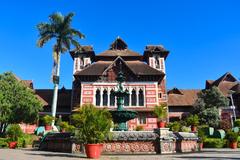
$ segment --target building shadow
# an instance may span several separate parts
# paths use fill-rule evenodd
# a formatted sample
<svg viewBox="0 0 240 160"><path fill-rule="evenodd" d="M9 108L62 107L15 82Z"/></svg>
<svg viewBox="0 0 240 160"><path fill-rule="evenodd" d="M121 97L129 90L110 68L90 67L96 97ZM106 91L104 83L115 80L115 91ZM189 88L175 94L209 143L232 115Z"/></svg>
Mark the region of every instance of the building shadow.
<svg viewBox="0 0 240 160"><path fill-rule="evenodd" d="M39 156L50 157L59 157L74 158L84 158L88 159L87 158L86 156L82 154L78 154L78 155L76 154L66 153L50 152L45 152L43 151L39 152L39 151L35 153L32 152L28 153L24 153L27 155Z"/></svg>
<svg viewBox="0 0 240 160"><path fill-rule="evenodd" d="M218 156L220 157L214 156L209 157L211 156L177 156L179 157L174 157L174 159L187 159L191 160L189 159L193 160L191 159L195 160L196 158L196 160L203 159L212 159L216 160L214 159L221 160L227 160L225 159L232 160L239 160L240 158L234 157L229 157L231 156L227 157L222 157Z"/></svg>

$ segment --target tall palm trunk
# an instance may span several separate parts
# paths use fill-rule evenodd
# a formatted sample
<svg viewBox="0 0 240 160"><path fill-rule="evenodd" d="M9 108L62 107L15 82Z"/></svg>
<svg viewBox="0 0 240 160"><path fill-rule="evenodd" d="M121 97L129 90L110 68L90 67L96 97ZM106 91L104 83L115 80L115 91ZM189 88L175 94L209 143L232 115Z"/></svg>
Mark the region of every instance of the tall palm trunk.
<svg viewBox="0 0 240 160"><path fill-rule="evenodd" d="M54 81L54 89L53 94L52 109L52 116L55 117L56 117L57 102L58 96L59 81L60 69L60 55L58 51L57 56L57 62L56 66L57 64L56 71L56 77L59 79L56 81ZM52 126L54 126L55 122L55 118L52 122Z"/></svg>

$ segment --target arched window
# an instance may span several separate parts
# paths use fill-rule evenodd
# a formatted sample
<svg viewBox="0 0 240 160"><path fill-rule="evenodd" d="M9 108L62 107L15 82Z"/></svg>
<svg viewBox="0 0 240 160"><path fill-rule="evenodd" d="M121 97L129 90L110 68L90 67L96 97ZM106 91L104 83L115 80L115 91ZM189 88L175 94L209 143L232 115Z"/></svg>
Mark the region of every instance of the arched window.
<svg viewBox="0 0 240 160"><path fill-rule="evenodd" d="M100 90L98 88L96 91L96 96L95 94L96 98L95 96L96 100L96 106L100 106L101 101L100 96Z"/></svg>
<svg viewBox="0 0 240 160"><path fill-rule="evenodd" d="M131 102L132 104L131 103L132 106L136 106L137 102L136 104L136 92L133 88L131 96Z"/></svg>
<svg viewBox="0 0 240 160"><path fill-rule="evenodd" d="M114 90L112 89L110 93L110 106L115 106L115 101Z"/></svg>
<svg viewBox="0 0 240 160"><path fill-rule="evenodd" d="M106 88L103 92L103 106L107 106L108 102L108 94Z"/></svg>
<svg viewBox="0 0 240 160"><path fill-rule="evenodd" d="M124 106L129 106L129 94L126 94L124 98ZM127 88L125 91L128 92Z"/></svg>
<svg viewBox="0 0 240 160"><path fill-rule="evenodd" d="M160 64L159 61L158 56L155 56L155 62L156 68L160 69L158 68L160 68Z"/></svg>
<svg viewBox="0 0 240 160"><path fill-rule="evenodd" d="M144 96L143 91L144 90L140 89L138 95L138 99L139 103L138 101L139 105L140 106L144 106Z"/></svg>

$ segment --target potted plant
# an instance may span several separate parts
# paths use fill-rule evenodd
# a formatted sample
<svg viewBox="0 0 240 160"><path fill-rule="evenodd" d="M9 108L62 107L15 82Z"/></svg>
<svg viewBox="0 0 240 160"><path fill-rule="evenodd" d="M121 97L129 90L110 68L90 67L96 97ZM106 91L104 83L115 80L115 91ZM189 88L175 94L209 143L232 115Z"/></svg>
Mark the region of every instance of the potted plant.
<svg viewBox="0 0 240 160"><path fill-rule="evenodd" d="M186 120L188 125L191 125L191 130L192 132L196 132L197 130L197 126L199 123L199 119L197 115L191 115L186 119L188 120Z"/></svg>
<svg viewBox="0 0 240 160"><path fill-rule="evenodd" d="M171 128L169 129L174 132L179 132L179 131L181 127L181 126L179 122L175 121L176 122L171 122L167 124L167 128Z"/></svg>
<svg viewBox="0 0 240 160"><path fill-rule="evenodd" d="M85 151L88 158L99 158L102 150L103 144L102 144L109 135L111 126L112 126L112 120L110 112L106 109L97 109L94 105L90 104L85 104L80 107L79 112L72 115L71 120L72 124L76 127L75 135L75 139L79 142L83 144L85 144Z"/></svg>
<svg viewBox="0 0 240 160"><path fill-rule="evenodd" d="M232 131L228 131L226 137L229 141L230 148L235 149L237 148L238 137L238 133Z"/></svg>
<svg viewBox="0 0 240 160"><path fill-rule="evenodd" d="M160 105L161 106L157 105L156 105L154 109L154 113L157 117L158 119L158 123L157 123L159 128L164 128L166 123L164 120L167 118L167 106L164 104Z"/></svg>
<svg viewBox="0 0 240 160"><path fill-rule="evenodd" d="M23 136L23 133L19 125L17 124L11 124L7 129L6 133L9 139L7 140L9 140L8 145L9 143L9 148L14 149L17 147L17 143L18 139L19 138Z"/></svg>
<svg viewBox="0 0 240 160"><path fill-rule="evenodd" d="M43 118L43 121L45 125L45 130L48 131L52 129L52 126L51 125L53 121L55 118L49 115L45 115Z"/></svg>
<svg viewBox="0 0 240 160"><path fill-rule="evenodd" d="M70 123L63 121L62 122L61 121L59 125L60 127L60 131L63 132L70 131L71 129L70 130L71 125L68 124Z"/></svg>
<svg viewBox="0 0 240 160"><path fill-rule="evenodd" d="M199 129L198 132L198 138L199 146L199 150L202 150L203 147L203 143L206 138L206 136L203 129Z"/></svg>

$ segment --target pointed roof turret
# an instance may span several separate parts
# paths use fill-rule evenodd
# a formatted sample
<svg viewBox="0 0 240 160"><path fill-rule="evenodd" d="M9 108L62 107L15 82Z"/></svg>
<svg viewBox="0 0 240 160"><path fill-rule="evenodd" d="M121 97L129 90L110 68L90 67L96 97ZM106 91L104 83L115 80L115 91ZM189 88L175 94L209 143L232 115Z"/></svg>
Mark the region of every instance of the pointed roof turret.
<svg viewBox="0 0 240 160"><path fill-rule="evenodd" d="M137 60L141 60L143 56L138 53L129 49L127 43L123 41L120 37L117 37L111 44L109 49L101 53L96 56L97 60L112 60L112 61L119 56L123 58L124 60L128 59Z"/></svg>
<svg viewBox="0 0 240 160"><path fill-rule="evenodd" d="M183 95L183 94L178 88L174 87L174 88L168 91L168 94L176 94Z"/></svg>
<svg viewBox="0 0 240 160"><path fill-rule="evenodd" d="M127 45L122 39L118 36L114 42L110 45L110 49L113 50L122 50L127 49L128 46Z"/></svg>
<svg viewBox="0 0 240 160"><path fill-rule="evenodd" d="M218 86L221 82L225 81L230 82L235 82L238 80L229 72L226 73L218 79L215 81L214 81L213 85Z"/></svg>

